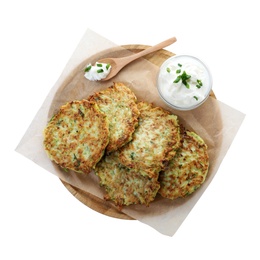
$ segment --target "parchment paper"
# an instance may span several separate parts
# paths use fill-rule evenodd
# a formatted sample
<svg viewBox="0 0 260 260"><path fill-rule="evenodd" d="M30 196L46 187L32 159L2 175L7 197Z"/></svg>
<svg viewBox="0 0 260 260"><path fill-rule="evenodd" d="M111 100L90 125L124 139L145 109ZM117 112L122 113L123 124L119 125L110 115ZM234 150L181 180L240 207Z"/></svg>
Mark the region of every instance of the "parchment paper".
<svg viewBox="0 0 260 260"><path fill-rule="evenodd" d="M130 55L130 52L88 29L76 49L57 82L51 90L16 149L16 151L20 153L48 171L54 174L66 182L72 185L88 192L100 198L104 197L104 190L99 186L97 177L92 173L85 175L75 173L71 171L67 172L62 170L49 160L43 148L43 137L42 132L48 121L55 112L60 106L68 101L85 98L97 91L104 89L110 86L115 82L122 82L129 86L134 92L139 100L143 100L164 108L179 116L180 121L185 127L198 133L207 143L210 161L210 166L207 178L204 184L192 195L184 199L178 199L173 201L157 196L154 202L148 207L141 205L135 205L122 208L124 213L144 223L149 225L161 233L170 236L174 235L177 230L208 186L214 177L242 122L245 116L244 114L234 109L211 97L200 107L191 111L180 112L172 110L160 99L156 86L156 80L159 68L145 59L139 59L126 67L115 77L109 81L101 82L91 82L84 78L84 68L89 62L93 63L99 59L105 57L113 57Z"/></svg>

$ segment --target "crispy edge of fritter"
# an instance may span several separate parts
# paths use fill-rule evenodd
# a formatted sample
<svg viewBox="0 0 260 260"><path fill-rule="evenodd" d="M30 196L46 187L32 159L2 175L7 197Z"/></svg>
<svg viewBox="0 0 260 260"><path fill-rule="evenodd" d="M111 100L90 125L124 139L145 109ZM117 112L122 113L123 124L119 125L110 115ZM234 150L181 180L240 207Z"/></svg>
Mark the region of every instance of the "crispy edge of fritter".
<svg viewBox="0 0 260 260"><path fill-rule="evenodd" d="M120 211L123 206L127 206L135 204L139 204L144 205L148 207L155 198L160 187L158 180L159 174L155 175L157 177L150 178L147 173L143 171L139 171L132 169L126 167L119 162L117 151L108 155L105 155L102 159L97 165L95 169L95 173L99 178L100 182L100 186L105 188L106 193L103 199L113 201Z"/></svg>
<svg viewBox="0 0 260 260"><path fill-rule="evenodd" d="M158 192L161 196L173 200L177 198L185 197L191 194L201 186L204 182L207 176L208 171L209 167L209 158L207 150L207 146L203 139L199 135L194 132L186 130L181 126L181 145L175 156L169 163L168 168L160 173L159 177L159 181L161 186ZM195 152L195 158L188 157ZM183 175L183 171L185 172Z"/></svg>
<svg viewBox="0 0 260 260"><path fill-rule="evenodd" d="M44 148L49 158L63 169L67 169L72 170L76 172L83 173L89 173L95 166L102 157L109 140L109 134L108 123L105 115L98 107L95 103L84 100L73 100L75 101L68 102L60 107L59 111L52 117L43 131L44 140L43 141ZM90 122L91 127L91 121L94 116L95 120L100 119L99 125L98 129L100 132L99 138L95 138L98 140L91 140L85 138L84 142L88 143L92 141L93 149L94 153L91 157L91 159L83 157L83 151L79 149L76 151L80 144L79 137L82 133L79 129L77 133L73 137L78 141L70 144L66 143L62 143L61 147L57 148L50 143L55 140L53 140L55 132L59 131L59 127L63 124L61 120L63 120L64 116L69 117L73 117L75 121L73 126L80 125L78 126L83 128L84 122ZM72 113L72 107L74 105L78 106L83 105L84 110L85 109L91 114L87 117L78 107L78 113ZM64 123L67 132L65 139L72 136L71 130L69 125ZM63 152L63 158L57 158L57 151L61 149L61 155ZM97 143L99 140L101 144L99 149L97 149ZM95 135L97 132L95 130ZM73 154L75 156L70 156Z"/></svg>
<svg viewBox="0 0 260 260"><path fill-rule="evenodd" d="M120 149L119 159L122 164L130 168L141 169L146 171L150 171L151 173L158 172L162 170L167 162L175 156L177 150L180 145L180 133L178 117L170 112L163 109L163 108L154 106L153 104L141 101L137 104L140 112L139 121L139 125L133 135L133 140ZM168 140L166 145L163 149L161 156L155 155L154 159L147 161L144 156L137 156L139 157L137 161L134 160L136 153L140 152L144 153L145 147L138 147L139 143L145 144L145 138L141 138L143 132L147 132L146 125L145 128L142 127L145 123L146 118L150 119L154 117L154 122L153 127L163 122L169 125L170 134L168 136ZM150 147L148 152L145 151L146 156L154 154L154 148ZM153 138L159 138L157 135ZM148 140L148 142L152 142L152 140ZM153 131L150 128L148 131ZM157 119L160 118L160 120Z"/></svg>
<svg viewBox="0 0 260 260"><path fill-rule="evenodd" d="M119 149L127 143L132 140L132 136L138 124L139 111L137 107L137 99L133 91L127 86L120 82L116 82L111 86L104 90L95 93L87 99L93 102L96 102L100 109L102 111L106 114L110 125L109 130L110 128L110 135L109 142L106 148L106 153L108 154ZM119 110L112 111L115 113L110 114L112 109L114 104L117 106L126 106L131 112L131 117L129 118L125 117L120 120L116 125L111 122L115 119L119 120L118 114ZM116 96L116 100L112 105L110 104L111 107L109 112L105 111L101 106L109 106L109 103L107 101L112 99ZM121 134L119 138L115 137L115 133L122 130L124 128L123 134ZM120 103L120 97L123 97L122 101ZM118 108L122 111L122 108Z"/></svg>

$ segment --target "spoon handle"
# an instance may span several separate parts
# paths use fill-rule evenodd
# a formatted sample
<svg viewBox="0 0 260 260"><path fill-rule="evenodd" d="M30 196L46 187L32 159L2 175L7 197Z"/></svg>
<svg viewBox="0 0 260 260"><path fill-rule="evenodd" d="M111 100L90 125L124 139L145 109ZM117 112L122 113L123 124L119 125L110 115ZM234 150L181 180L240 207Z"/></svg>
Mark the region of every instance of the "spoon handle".
<svg viewBox="0 0 260 260"><path fill-rule="evenodd" d="M172 38L166 40L160 43L146 49L142 51L132 55L125 57L127 59L128 63L132 62L134 60L139 58L143 56L151 53L161 49L172 44L177 41L176 37L172 37Z"/></svg>

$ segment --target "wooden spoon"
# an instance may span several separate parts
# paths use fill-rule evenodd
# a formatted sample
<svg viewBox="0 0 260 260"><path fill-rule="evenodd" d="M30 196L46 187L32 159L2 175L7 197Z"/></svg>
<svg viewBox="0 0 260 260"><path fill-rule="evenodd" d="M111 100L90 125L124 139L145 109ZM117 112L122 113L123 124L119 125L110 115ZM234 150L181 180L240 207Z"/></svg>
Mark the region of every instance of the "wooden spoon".
<svg viewBox="0 0 260 260"><path fill-rule="evenodd" d="M116 75L121 69L131 62L143 56L151 53L161 49L172 44L178 40L174 37L173 37L158 44L154 46L148 48L138 53L128 56L120 58L105 58L98 61L98 63L104 63L109 64L111 65L111 69L110 72L107 77L101 80L101 81L105 81L110 79Z"/></svg>

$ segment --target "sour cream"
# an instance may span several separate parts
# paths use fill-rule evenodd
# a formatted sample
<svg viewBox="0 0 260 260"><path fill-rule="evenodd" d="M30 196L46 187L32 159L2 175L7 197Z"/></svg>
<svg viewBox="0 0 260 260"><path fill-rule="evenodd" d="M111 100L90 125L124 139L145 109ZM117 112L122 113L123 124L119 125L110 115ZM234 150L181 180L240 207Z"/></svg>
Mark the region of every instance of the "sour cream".
<svg viewBox="0 0 260 260"><path fill-rule="evenodd" d="M208 69L204 63L198 59L192 56L186 55L178 55L170 58L163 63L161 67L159 72L157 84L159 93L162 98L166 103L174 108L181 110L189 110L197 107L203 103L207 98L212 88L212 80L211 75Z"/></svg>
<svg viewBox="0 0 260 260"><path fill-rule="evenodd" d="M95 65L88 64L86 68L85 69L85 75L83 76L89 80L94 81L98 81L107 77L107 76L110 72L111 68L111 66L110 64L102 63L97 63L96 61Z"/></svg>

